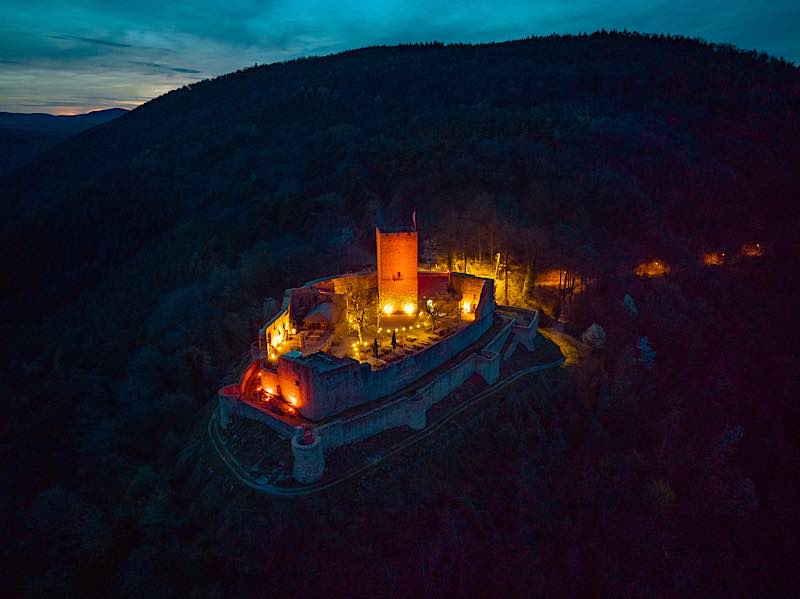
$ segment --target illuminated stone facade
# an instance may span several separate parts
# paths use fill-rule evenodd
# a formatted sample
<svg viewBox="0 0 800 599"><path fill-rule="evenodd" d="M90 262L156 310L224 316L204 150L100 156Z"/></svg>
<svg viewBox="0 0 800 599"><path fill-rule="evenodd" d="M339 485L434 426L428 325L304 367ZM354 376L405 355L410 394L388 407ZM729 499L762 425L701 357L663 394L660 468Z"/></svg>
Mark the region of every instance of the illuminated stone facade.
<svg viewBox="0 0 800 599"><path fill-rule="evenodd" d="M493 280L455 272L417 272L418 238L416 231L376 231L377 270L316 279L285 293L280 311L259 330L258 355L244 372L238 385L228 385L219 391L220 421L224 427L233 415L259 420L291 440L295 458L294 479L306 483L319 479L324 469L324 452L344 443L357 441L393 427L406 425L416 430L426 427L426 410L477 372L490 385L498 381L501 349L508 356L519 341L531 347L537 324L516 331L509 320L488 342L489 332L505 319L496 317ZM427 297L447 291L458 297L460 328L388 364L376 366L350 357L339 357L316 345L310 348L297 340L319 331L307 331L304 318L323 304L339 305L354 280L361 286L378 294L378 311L383 314L418 315L420 291ZM313 444L300 440L303 428L315 431ZM401 394L427 375L430 380L407 396ZM253 388L268 398L253 399Z"/></svg>
<svg viewBox="0 0 800 599"><path fill-rule="evenodd" d="M407 313L414 314L418 308L418 281L417 277L418 263L418 237L416 231L382 231L376 228L377 271L378 275L378 293L380 308L385 314Z"/></svg>

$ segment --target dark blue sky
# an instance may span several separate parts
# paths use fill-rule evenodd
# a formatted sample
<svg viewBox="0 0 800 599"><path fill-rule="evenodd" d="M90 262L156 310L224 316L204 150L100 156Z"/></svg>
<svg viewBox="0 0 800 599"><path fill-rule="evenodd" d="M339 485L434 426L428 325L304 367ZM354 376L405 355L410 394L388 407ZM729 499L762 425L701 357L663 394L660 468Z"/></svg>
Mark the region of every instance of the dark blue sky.
<svg viewBox="0 0 800 599"><path fill-rule="evenodd" d="M684 34L759 50L800 63L800 0L677 0L670 2L559 0L497 1L479 0L401 1L242 0L179 2L168 0L88 0L66 1L40 0L1 0L0 5L0 111L71 113L116 106L129 108L186 83L258 63L268 63L304 55L323 54L368 45L437 40L475 42L508 40L536 34L589 32L601 28Z"/></svg>

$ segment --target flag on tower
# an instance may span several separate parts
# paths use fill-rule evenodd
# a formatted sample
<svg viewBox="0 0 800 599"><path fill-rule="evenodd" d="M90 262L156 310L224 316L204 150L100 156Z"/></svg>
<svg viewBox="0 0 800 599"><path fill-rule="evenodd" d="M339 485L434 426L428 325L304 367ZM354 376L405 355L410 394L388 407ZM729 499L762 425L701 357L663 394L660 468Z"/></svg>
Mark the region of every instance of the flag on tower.
<svg viewBox="0 0 800 599"><path fill-rule="evenodd" d="M412 218L413 228L416 232L417 227L416 222L416 210L412 211Z"/></svg>

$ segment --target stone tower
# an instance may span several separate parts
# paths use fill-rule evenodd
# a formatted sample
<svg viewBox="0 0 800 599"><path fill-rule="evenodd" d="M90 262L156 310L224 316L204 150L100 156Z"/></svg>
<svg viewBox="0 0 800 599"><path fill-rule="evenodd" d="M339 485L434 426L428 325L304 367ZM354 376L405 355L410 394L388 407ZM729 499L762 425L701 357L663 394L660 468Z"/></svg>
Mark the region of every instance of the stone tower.
<svg viewBox="0 0 800 599"><path fill-rule="evenodd" d="M382 231L376 227L377 271L379 303L382 313L387 315L400 313L413 314L418 310L418 236L415 230Z"/></svg>

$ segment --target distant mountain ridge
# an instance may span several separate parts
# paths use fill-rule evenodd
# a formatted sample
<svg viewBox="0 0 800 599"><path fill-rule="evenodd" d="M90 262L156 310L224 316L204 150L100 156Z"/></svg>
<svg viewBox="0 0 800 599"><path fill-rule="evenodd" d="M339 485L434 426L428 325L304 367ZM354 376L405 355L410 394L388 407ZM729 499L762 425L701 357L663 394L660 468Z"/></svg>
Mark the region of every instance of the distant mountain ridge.
<svg viewBox="0 0 800 599"><path fill-rule="evenodd" d="M11 129L29 131L41 131L75 134L94 126L105 123L125 114L129 111L120 107L102 110L97 110L75 115L54 115L46 113L22 113L0 112L0 129Z"/></svg>
<svg viewBox="0 0 800 599"><path fill-rule="evenodd" d="M91 128L108 122L125 114L129 111L120 107L74 115L53 115L45 113L22 113L0 112L0 175L9 173L39 157L42 153L72 136Z"/></svg>

